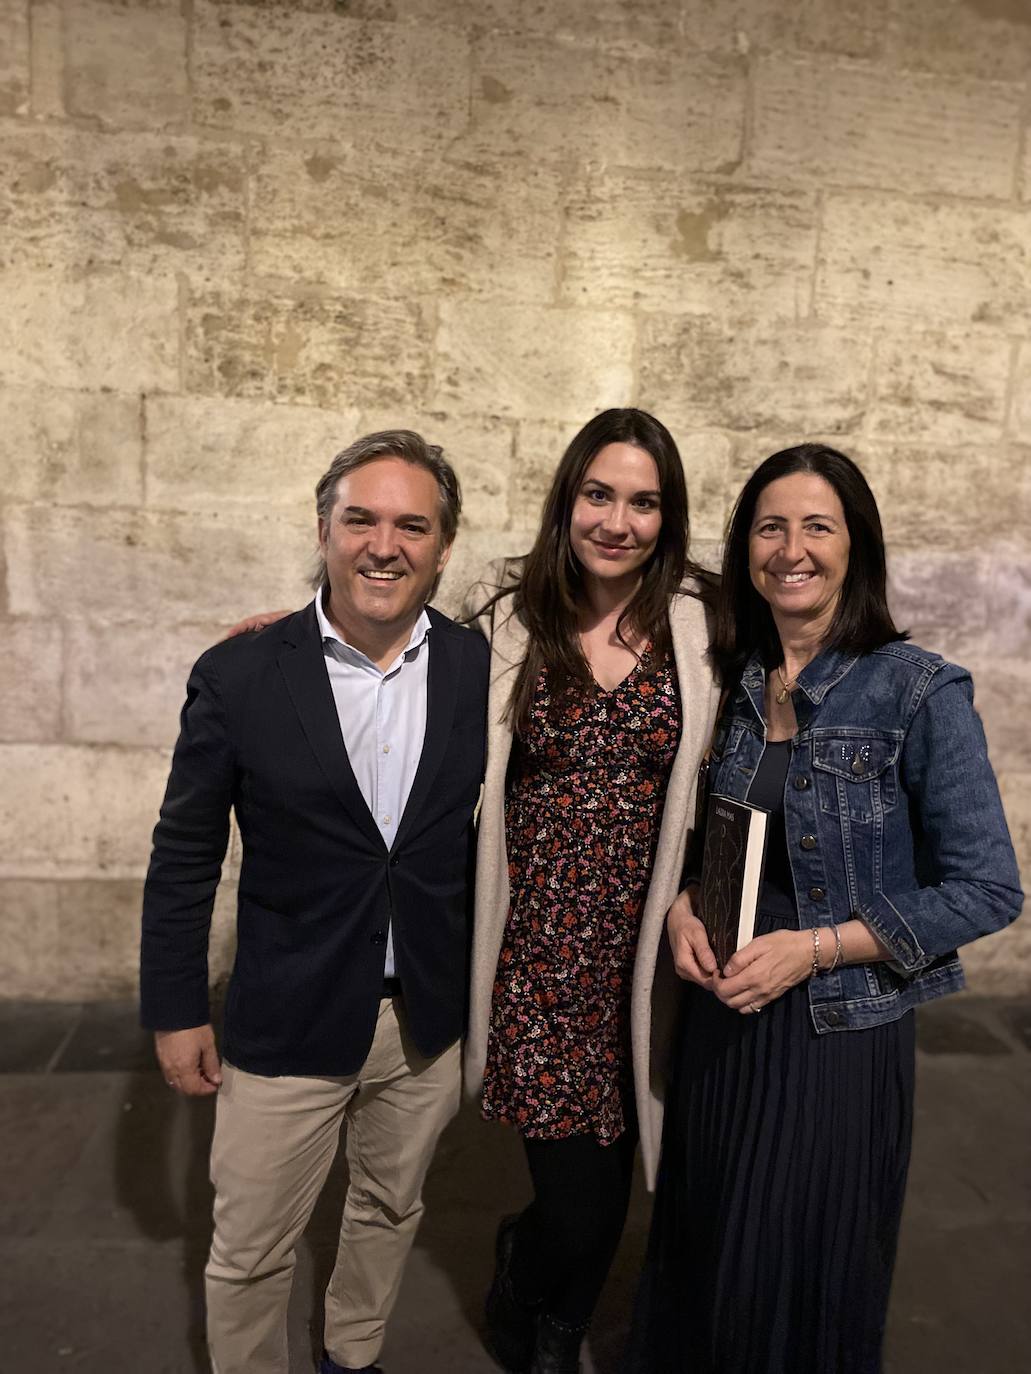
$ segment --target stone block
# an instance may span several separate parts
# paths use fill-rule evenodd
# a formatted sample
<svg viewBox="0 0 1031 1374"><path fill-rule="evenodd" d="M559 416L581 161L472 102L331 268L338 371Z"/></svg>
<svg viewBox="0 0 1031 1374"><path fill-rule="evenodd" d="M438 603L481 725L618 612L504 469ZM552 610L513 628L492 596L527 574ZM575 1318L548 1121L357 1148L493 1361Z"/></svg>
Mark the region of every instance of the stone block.
<svg viewBox="0 0 1031 1374"><path fill-rule="evenodd" d="M872 194L861 197L841 194L827 197L816 282L815 304L818 315L845 322L863 318L874 320L879 327L899 319L927 329L958 324L1022 330L1031 308L1031 212L1006 208L895 199Z"/></svg>
<svg viewBox="0 0 1031 1374"><path fill-rule="evenodd" d="M1025 341L1019 345L1015 367L1010 422L1009 428L1014 438L1025 443L1031 443L1031 342Z"/></svg>
<svg viewBox="0 0 1031 1374"><path fill-rule="evenodd" d="M683 462L689 497L691 544L718 542L722 540L732 498L737 493L730 490L733 467L733 443L729 437L716 431L675 434Z"/></svg>
<svg viewBox="0 0 1031 1374"><path fill-rule="evenodd" d="M276 513L249 512L245 518L238 513L105 512L92 515L86 523L77 510L18 506L4 512L9 601L14 614L49 616L58 605L66 618L84 616L115 623L176 624L231 624L250 611L303 604L310 594L305 587L317 543L314 515L299 519Z"/></svg>
<svg viewBox="0 0 1031 1374"><path fill-rule="evenodd" d="M589 178L571 195L562 246L561 297L570 303L598 306L629 305L666 313L759 318L797 318L809 312L816 247L816 204L812 194L685 181L668 173L610 172Z"/></svg>
<svg viewBox="0 0 1031 1374"><path fill-rule="evenodd" d="M149 507L198 512L280 509L299 519L314 514L314 487L335 455L361 433L356 410L338 412L240 399L181 397L148 397L145 403L146 443L146 503Z"/></svg>
<svg viewBox="0 0 1031 1374"><path fill-rule="evenodd" d="M474 295L543 303L553 297L561 223L563 183L555 171L529 161L512 164L500 178L495 164L429 155L419 160L418 175L413 175L412 150L342 143L325 147L324 151L271 149L255 175L251 224L252 263L258 275L329 285L340 291L361 293L372 287L390 298L432 293Z"/></svg>
<svg viewBox="0 0 1031 1374"><path fill-rule="evenodd" d="M1019 509L1023 474L1022 458L1000 446L953 449L920 446L880 445L869 441L864 448L863 468L877 495L886 541L894 551L907 548L987 553L1000 535L1000 512Z"/></svg>
<svg viewBox="0 0 1031 1374"><path fill-rule="evenodd" d="M999 773L1000 791L1009 828L1023 876L1025 887L1031 872L1031 772L1005 769Z"/></svg>
<svg viewBox="0 0 1031 1374"><path fill-rule="evenodd" d="M987 553L953 552L946 548L930 550L897 549L888 541L888 578L889 604L898 627L909 631L915 643L962 664L984 652L986 634L992 618L993 556Z"/></svg>
<svg viewBox="0 0 1031 1374"><path fill-rule="evenodd" d="M567 164L596 160L606 165L718 171L734 168L741 158L745 102L745 66L734 58L714 59L707 56L639 56L588 49L522 35L515 37L488 35L478 43L473 56L472 127L460 144L464 154L475 158L517 155L530 159Z"/></svg>
<svg viewBox="0 0 1031 1374"><path fill-rule="evenodd" d="M1005 418L1011 347L1009 339L980 334L904 333L892 332L879 335L875 340L873 398L869 419L871 434L890 438L947 444L1000 440Z"/></svg>
<svg viewBox="0 0 1031 1374"><path fill-rule="evenodd" d="M586 412L582 419L560 423L548 421L521 421L517 428L515 451L510 484L510 498L513 528L518 531L525 531L525 548L530 548L539 526L542 508L562 454L579 429L590 417Z"/></svg>
<svg viewBox="0 0 1031 1374"><path fill-rule="evenodd" d="M59 934L59 883L16 879L0 880L0 937L4 950L4 996L12 998L61 997L61 962Z"/></svg>
<svg viewBox="0 0 1031 1374"><path fill-rule="evenodd" d="M63 0L64 72L67 114L94 119L109 127L165 128L186 122L189 116L186 21L179 0Z"/></svg>
<svg viewBox="0 0 1031 1374"><path fill-rule="evenodd" d="M0 211L8 231L0 261L4 267L46 268L56 264L81 270L110 266L143 278L157 271L182 271L200 281L242 271L246 180L245 158L241 146L191 138L145 134L101 134L66 128L9 125L0 130Z"/></svg>
<svg viewBox="0 0 1031 1374"><path fill-rule="evenodd" d="M78 743L113 744L170 750L176 739L189 669L202 652L225 634L229 620L200 625L179 625L166 623L106 624L102 620L75 618L66 625L65 715L67 740ZM239 615L265 608L240 604Z"/></svg>
<svg viewBox="0 0 1031 1374"><path fill-rule="evenodd" d="M388 407L420 411L429 378L432 327L428 308L418 301L374 299L345 296L330 300L304 299L261 293L200 292L191 296L186 312L185 371L187 389L209 395L253 397L310 404L334 410L350 407Z"/></svg>
<svg viewBox="0 0 1031 1374"><path fill-rule="evenodd" d="M340 13L305 12L294 6L262 9L259 23L251 9L198 0L194 8L193 52L194 118L201 124L303 139L341 139L375 137L398 140L410 147L427 146L456 135L467 123L469 52L467 36L456 31L364 21Z"/></svg>
<svg viewBox="0 0 1031 1374"><path fill-rule="evenodd" d="M14 114L26 110L29 93L30 53L29 32L29 8L25 0L0 0L0 114Z"/></svg>
<svg viewBox="0 0 1031 1374"><path fill-rule="evenodd" d="M513 461L514 436L512 423L492 415L465 415L431 411L411 418L411 423L429 442L439 444L456 471L461 484L463 507L459 538L463 538L466 531L506 528L510 520L509 482ZM359 433L367 433L398 427L398 416L390 411L367 411L362 414Z"/></svg>
<svg viewBox="0 0 1031 1374"><path fill-rule="evenodd" d="M751 176L778 184L804 183L872 186L883 191L925 192L1008 199L1012 196L1015 159L1019 145L1023 85L979 81L943 80L936 76L908 74L904 80L890 67L838 62L829 73L825 56L792 57L777 53L759 60L755 69L755 106L745 167Z"/></svg>
<svg viewBox="0 0 1031 1374"><path fill-rule="evenodd" d="M881 34L885 58L899 68L927 70L948 76L973 75L996 80L1024 80L1031 60L1031 12L1024 0L914 0L880 0L884 7Z"/></svg>
<svg viewBox="0 0 1031 1374"><path fill-rule="evenodd" d="M492 305L456 300L441 303L433 405L442 409L483 410L502 416L532 419L576 418L581 424L605 406L626 404L633 387L634 324L629 314L613 311L568 310L513 306L505 312L503 329L499 329L498 312Z"/></svg>
<svg viewBox="0 0 1031 1374"><path fill-rule="evenodd" d="M845 6L838 0L797 0L790 5L772 3L768 0L729 0L715 5L708 0L682 0L682 25L685 41L695 48L744 52L788 50L803 50L862 57L876 55L880 50L880 31L885 0L852 0Z"/></svg>
<svg viewBox="0 0 1031 1374"><path fill-rule="evenodd" d="M975 705L983 721L992 762L997 771L1013 771L1031 773L1031 730L1027 729L1031 716L1031 684L1025 660L1017 658L1001 658L993 655L968 661L963 665L971 671L975 685Z"/></svg>
<svg viewBox="0 0 1031 1374"><path fill-rule="evenodd" d="M168 768L168 753L163 750L131 750L64 745L0 744L0 765L6 784L0 802L0 874L4 878L131 879L142 874L149 855L151 834L163 794Z"/></svg>
<svg viewBox="0 0 1031 1374"><path fill-rule="evenodd" d="M527 552L531 542L525 531L514 530L500 531L470 531L457 540L433 604L447 615L458 616L470 589L483 578L489 565L497 559L518 556Z"/></svg>
<svg viewBox="0 0 1031 1374"><path fill-rule="evenodd" d="M140 406L138 399L104 393L59 391L44 387L0 387L0 490L5 501L110 506L138 504L142 498L142 440Z"/></svg>
<svg viewBox="0 0 1031 1374"><path fill-rule="evenodd" d="M1031 656L1031 550L1024 525L1022 546L1013 542L996 544L992 554L990 579L987 594L987 616L985 628L985 647L991 654Z"/></svg>
<svg viewBox="0 0 1031 1374"><path fill-rule="evenodd" d="M64 84L63 0L32 0L30 8L31 34L30 54L31 70L31 113L38 118L62 119L65 113Z"/></svg>
<svg viewBox="0 0 1031 1374"><path fill-rule="evenodd" d="M142 880L84 880L59 883L58 927L61 971L66 996L87 999L134 995L138 986ZM150 821L156 820L156 811Z"/></svg>
<svg viewBox="0 0 1031 1374"><path fill-rule="evenodd" d="M5 304L0 316L0 377L11 383L133 393L153 389L177 389L179 380L178 349L177 284L167 277L131 278L108 272L84 275L56 272L9 270L0 272L0 298Z"/></svg>
<svg viewBox="0 0 1031 1374"><path fill-rule="evenodd" d="M26 620L8 620L0 622L4 651L0 661L0 739L7 741L45 741L58 739L61 729L62 626L52 615L44 619Z"/></svg>
<svg viewBox="0 0 1031 1374"><path fill-rule="evenodd" d="M731 328L713 320L654 315L644 321L640 353L640 403L672 428L769 429L787 431L795 443L815 430L838 435L856 430L866 410L871 340L863 331L834 328L823 324L775 324L742 322Z"/></svg>

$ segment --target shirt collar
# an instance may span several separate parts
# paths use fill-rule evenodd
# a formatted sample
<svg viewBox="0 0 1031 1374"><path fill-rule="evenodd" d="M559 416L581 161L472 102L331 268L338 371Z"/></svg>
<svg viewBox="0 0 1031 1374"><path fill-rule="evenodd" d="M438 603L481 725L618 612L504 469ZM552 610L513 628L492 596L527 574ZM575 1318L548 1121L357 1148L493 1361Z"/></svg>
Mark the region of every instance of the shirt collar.
<svg viewBox="0 0 1031 1374"><path fill-rule="evenodd" d="M343 640L329 621L323 605L323 589L321 588L315 593L314 604L321 640L324 647L329 643L333 646L334 655L347 657L364 665L375 667L363 652ZM402 659L406 658L420 648L431 629L431 623L425 606L414 624L408 643L387 671L388 672ZM334 646L341 646L339 650Z"/></svg>

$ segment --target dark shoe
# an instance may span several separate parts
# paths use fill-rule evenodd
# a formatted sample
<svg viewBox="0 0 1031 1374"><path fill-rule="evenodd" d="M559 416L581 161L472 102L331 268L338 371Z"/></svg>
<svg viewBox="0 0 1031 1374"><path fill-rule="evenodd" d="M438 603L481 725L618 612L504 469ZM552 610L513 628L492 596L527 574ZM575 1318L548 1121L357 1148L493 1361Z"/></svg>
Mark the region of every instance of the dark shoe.
<svg viewBox="0 0 1031 1374"><path fill-rule="evenodd" d="M517 1296L512 1283L511 1266L518 1216L510 1216L502 1219L498 1229L495 1248L496 1265L492 1283L485 1303L486 1343L489 1351L500 1366L511 1374L528 1374L533 1356L536 1338L536 1320L539 1303L526 1303Z"/></svg>
<svg viewBox="0 0 1031 1374"><path fill-rule="evenodd" d="M338 1365L324 1350L319 1367L318 1374L384 1374L379 1365L369 1365L357 1368Z"/></svg>
<svg viewBox="0 0 1031 1374"><path fill-rule="evenodd" d="M579 1355L588 1324L572 1325L543 1313L538 1320L535 1346L530 1374L580 1374Z"/></svg>

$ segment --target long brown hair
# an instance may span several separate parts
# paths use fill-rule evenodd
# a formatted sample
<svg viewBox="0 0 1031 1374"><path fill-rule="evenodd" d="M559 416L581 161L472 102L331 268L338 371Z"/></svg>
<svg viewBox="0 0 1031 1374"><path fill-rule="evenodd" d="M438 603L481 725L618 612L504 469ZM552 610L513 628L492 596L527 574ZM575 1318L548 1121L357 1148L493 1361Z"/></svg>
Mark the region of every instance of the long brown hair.
<svg viewBox="0 0 1031 1374"><path fill-rule="evenodd" d="M887 604L885 547L877 503L863 473L851 458L824 444L805 443L770 455L753 473L740 493L730 518L724 552L720 591L716 603L711 658L725 686L736 682L751 655L758 650L768 671L782 661L783 652L769 606L752 584L749 569L749 540L759 495L771 482L797 472L811 473L826 480L841 500L850 539L848 568L824 646L850 653L867 653L889 642L908 639L908 633L897 629Z"/></svg>
<svg viewBox="0 0 1031 1374"><path fill-rule="evenodd" d="M670 433L654 416L635 408L611 408L594 417L576 434L561 457L543 508L540 528L533 547L523 561L519 581L492 599L513 596L513 610L528 630L527 654L517 674L507 714L518 733L526 726L538 677L546 666L557 690L592 685L593 679L579 640L578 611L583 599L583 570L570 545L570 525L573 507L589 465L601 449L612 443L631 444L653 457L658 473L662 522L655 550L642 570L641 584L617 621L616 634L627 646L647 638L660 654L672 648L667 607L672 596L680 590L697 595L708 591L713 579L688 558L689 517L687 491L680 454ZM697 579L696 587L683 587L685 575Z"/></svg>

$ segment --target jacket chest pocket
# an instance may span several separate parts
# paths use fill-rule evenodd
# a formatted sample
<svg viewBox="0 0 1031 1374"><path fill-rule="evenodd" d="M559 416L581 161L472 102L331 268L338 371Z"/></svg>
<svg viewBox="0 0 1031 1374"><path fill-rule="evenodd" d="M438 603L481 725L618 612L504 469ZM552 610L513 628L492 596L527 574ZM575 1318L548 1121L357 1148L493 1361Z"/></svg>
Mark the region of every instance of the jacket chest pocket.
<svg viewBox="0 0 1031 1374"><path fill-rule="evenodd" d="M820 807L824 813L869 823L879 814L892 810L898 802L897 764L902 740L891 736L841 734L815 738L813 742L813 767Z"/></svg>

